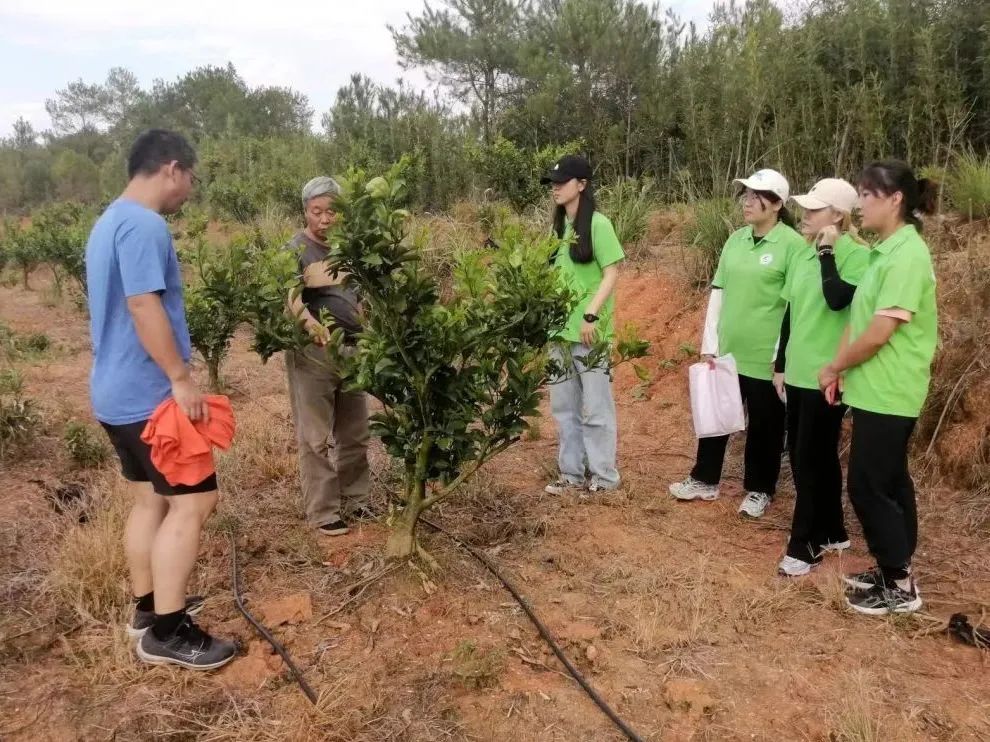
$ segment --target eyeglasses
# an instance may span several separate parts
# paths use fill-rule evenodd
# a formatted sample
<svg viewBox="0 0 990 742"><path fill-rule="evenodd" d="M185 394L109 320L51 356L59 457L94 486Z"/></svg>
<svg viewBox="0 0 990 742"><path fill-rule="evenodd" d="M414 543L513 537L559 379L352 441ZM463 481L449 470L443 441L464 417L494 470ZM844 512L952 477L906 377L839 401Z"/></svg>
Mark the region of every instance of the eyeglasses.
<svg viewBox="0 0 990 742"><path fill-rule="evenodd" d="M750 202L761 203L763 202L763 198L759 193L751 191L746 191L739 196L738 199L740 203L745 203Z"/></svg>

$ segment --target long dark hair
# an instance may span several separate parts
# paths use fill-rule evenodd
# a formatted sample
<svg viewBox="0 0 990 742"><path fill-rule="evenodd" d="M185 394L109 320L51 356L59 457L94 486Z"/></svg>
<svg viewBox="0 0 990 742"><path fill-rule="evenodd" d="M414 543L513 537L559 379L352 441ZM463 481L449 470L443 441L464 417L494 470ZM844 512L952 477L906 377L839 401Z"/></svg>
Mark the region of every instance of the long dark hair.
<svg viewBox="0 0 990 742"><path fill-rule="evenodd" d="M858 180L859 188L885 196L890 196L897 192L901 192L903 196L901 207L901 217L905 223L913 225L919 232L924 228L919 214L929 215L935 213L938 189L937 183L925 178L917 179L913 171L907 163L897 160L886 160L872 163L864 168Z"/></svg>
<svg viewBox="0 0 990 742"><path fill-rule="evenodd" d="M793 229L797 230L797 223L785 203L777 213L778 221ZM770 191L753 191L762 199L772 204L780 203L782 200L778 195ZM745 193L746 189L742 189L739 194L739 198Z"/></svg>
<svg viewBox="0 0 990 742"><path fill-rule="evenodd" d="M574 234L576 238L569 248L571 259L576 263L586 264L594 261L594 254L592 240L592 220L596 207L593 185L591 181L587 181L584 190L580 192L578 206L573 225ZM563 238L566 224L566 211L564 205L557 205L554 211L553 220L553 232L559 238Z"/></svg>

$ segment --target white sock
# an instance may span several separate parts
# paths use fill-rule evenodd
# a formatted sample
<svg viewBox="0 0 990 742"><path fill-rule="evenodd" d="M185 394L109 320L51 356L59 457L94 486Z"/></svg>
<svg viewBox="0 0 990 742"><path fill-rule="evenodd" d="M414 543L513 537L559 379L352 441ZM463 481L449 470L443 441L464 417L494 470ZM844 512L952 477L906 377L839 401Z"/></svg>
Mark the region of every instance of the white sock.
<svg viewBox="0 0 990 742"><path fill-rule="evenodd" d="M895 580L895 583L898 588L906 592L911 592L912 586L912 581L910 577L908 577L902 580Z"/></svg>

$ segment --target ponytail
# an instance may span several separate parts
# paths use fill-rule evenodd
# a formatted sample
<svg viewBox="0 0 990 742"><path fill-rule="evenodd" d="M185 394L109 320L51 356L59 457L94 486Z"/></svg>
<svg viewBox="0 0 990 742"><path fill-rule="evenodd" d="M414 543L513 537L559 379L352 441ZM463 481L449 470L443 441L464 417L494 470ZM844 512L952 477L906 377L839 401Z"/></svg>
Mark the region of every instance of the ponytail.
<svg viewBox="0 0 990 742"><path fill-rule="evenodd" d="M901 217L905 223L912 225L920 232L923 227L921 216L935 214L938 195L938 185L932 180L925 178L917 179L912 169L905 163L896 159L871 163L865 168L859 178L859 187L886 196L890 196L899 191L902 195Z"/></svg>

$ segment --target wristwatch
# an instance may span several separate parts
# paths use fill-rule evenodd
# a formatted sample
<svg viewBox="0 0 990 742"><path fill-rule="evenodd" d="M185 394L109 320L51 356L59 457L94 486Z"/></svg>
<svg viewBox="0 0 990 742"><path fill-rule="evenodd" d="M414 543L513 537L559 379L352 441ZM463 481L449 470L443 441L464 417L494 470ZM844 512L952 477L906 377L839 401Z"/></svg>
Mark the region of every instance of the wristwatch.
<svg viewBox="0 0 990 742"><path fill-rule="evenodd" d="M590 313L583 314L583 320L589 323L596 323L599 319L598 315Z"/></svg>

